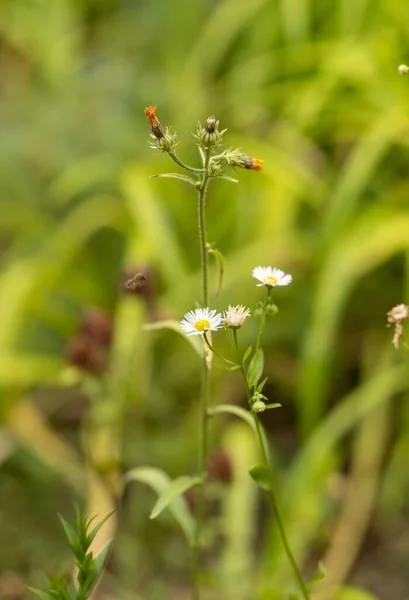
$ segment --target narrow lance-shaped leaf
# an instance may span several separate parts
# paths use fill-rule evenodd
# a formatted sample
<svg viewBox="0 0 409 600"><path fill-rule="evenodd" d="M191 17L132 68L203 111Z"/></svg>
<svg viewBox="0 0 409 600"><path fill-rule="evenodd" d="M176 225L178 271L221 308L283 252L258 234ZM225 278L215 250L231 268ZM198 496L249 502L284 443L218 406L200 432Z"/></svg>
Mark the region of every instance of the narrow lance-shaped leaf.
<svg viewBox="0 0 409 600"><path fill-rule="evenodd" d="M193 179L185 175L176 173L165 173L161 174L157 174L150 176L151 179L158 178L172 178L184 181L188 183L194 187L196 187L195 182Z"/></svg>
<svg viewBox="0 0 409 600"><path fill-rule="evenodd" d="M63 515L58 514L61 523L68 541L71 548L74 552L76 552L77 546L77 535L75 531L71 525L61 516Z"/></svg>
<svg viewBox="0 0 409 600"><path fill-rule="evenodd" d="M112 511L107 515L94 527L90 533L88 533L88 541L89 545L90 545L100 530L107 520L111 517L114 512L115 511Z"/></svg>
<svg viewBox="0 0 409 600"><path fill-rule="evenodd" d="M214 178L221 179L231 182L235 184L240 184L241 182L241 181L235 178L228 176L222 175L218 175Z"/></svg>
<svg viewBox="0 0 409 600"><path fill-rule="evenodd" d="M94 566L96 577L97 580L100 576L102 572L106 562L107 557L111 548L112 542L113 541L109 541L105 546L99 553L95 559L94 560Z"/></svg>
<svg viewBox="0 0 409 600"><path fill-rule="evenodd" d="M42 600L55 600L55 598L47 593L44 592L35 588L29 587L26 588Z"/></svg>

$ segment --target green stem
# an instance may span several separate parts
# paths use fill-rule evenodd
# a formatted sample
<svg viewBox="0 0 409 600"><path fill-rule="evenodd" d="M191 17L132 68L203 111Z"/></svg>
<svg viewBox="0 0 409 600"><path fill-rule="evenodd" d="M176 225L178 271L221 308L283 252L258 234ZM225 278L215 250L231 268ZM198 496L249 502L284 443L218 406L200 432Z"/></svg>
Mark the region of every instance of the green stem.
<svg viewBox="0 0 409 600"><path fill-rule="evenodd" d="M209 341L207 337L206 333L204 333L204 340L206 344L213 354L216 356L221 360L232 366L236 367L236 368L240 366L239 364L229 360L225 358L217 352Z"/></svg>
<svg viewBox="0 0 409 600"><path fill-rule="evenodd" d="M198 168L192 167L186 164L172 151L168 151L169 156L174 160L174 162L184 169L193 173L202 174L206 173L204 168Z"/></svg>
<svg viewBox="0 0 409 600"><path fill-rule="evenodd" d="M262 459L265 466L269 471L269 490L268 495L270 499L273 511L277 524L284 549L288 560L292 568L296 580L304 600L309 600L309 594L290 546L288 540L285 530L275 490L274 480L271 466L269 456L266 438L263 432L259 417L256 413L252 412L256 430L258 443L260 448ZM234 341L245 384L246 393L249 404L251 404L252 394L248 384L247 377L239 350L237 338L237 331L233 329ZM265 310L271 289L267 288L267 292L263 307L263 312L261 316L256 347L256 352L260 346L265 323Z"/></svg>
<svg viewBox="0 0 409 600"><path fill-rule="evenodd" d="M260 320L258 333L255 350L255 354L257 354L261 344L262 336L264 331L266 316L266 310L270 295L271 289L270 287L266 286L266 293L262 307L262 313L260 316Z"/></svg>
<svg viewBox="0 0 409 600"><path fill-rule="evenodd" d="M193 600L200 600L200 584L201 564L200 547L204 516L205 496L205 479L208 445L208 410L210 390L210 375L207 363L204 356L202 371L202 377L199 426L198 475L203 479L198 487L196 514L196 523L193 546ZM205 308L208 302L208 259L206 239L205 205L207 188L209 179L209 167L211 152L209 147L205 153L204 168L198 171L203 173L201 183L198 189L198 220L202 283L202 303Z"/></svg>

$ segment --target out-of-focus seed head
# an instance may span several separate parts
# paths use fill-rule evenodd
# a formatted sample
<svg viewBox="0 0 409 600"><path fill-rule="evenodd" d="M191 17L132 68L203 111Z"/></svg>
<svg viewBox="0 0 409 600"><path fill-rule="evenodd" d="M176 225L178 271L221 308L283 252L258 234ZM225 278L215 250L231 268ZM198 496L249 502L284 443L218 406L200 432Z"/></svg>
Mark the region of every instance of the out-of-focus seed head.
<svg viewBox="0 0 409 600"><path fill-rule="evenodd" d="M207 467L208 474L210 479L213 480L228 484L232 482L233 478L233 469L232 465L231 460L227 452L221 450L216 452L209 456Z"/></svg>
<svg viewBox="0 0 409 600"><path fill-rule="evenodd" d="M101 374L106 371L108 364L108 354L105 349L97 345L90 337L83 333L81 333L71 339L68 346L67 357L69 363L87 372L94 374Z"/></svg>
<svg viewBox="0 0 409 600"><path fill-rule="evenodd" d="M82 332L86 334L94 343L104 346L109 347L113 338L113 317L108 313L99 309L91 309L86 311L82 319L81 328Z"/></svg>

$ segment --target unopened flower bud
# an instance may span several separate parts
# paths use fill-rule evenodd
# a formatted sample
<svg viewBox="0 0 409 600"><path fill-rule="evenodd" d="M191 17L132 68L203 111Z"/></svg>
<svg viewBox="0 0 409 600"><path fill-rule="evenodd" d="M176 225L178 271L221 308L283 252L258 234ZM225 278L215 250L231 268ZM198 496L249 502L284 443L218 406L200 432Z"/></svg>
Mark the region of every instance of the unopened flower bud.
<svg viewBox="0 0 409 600"><path fill-rule="evenodd" d="M156 106L150 106L145 108L145 114L147 118L152 133L157 140L159 140L165 137L165 134L156 114Z"/></svg>
<svg viewBox="0 0 409 600"><path fill-rule="evenodd" d="M224 153L223 157L230 166L243 168L259 172L263 169L264 161L260 159L254 158L243 153L239 149L235 150L229 150Z"/></svg>
<svg viewBox="0 0 409 600"><path fill-rule="evenodd" d="M200 123L198 123L196 135L193 135L197 141L198 145L205 150L209 148L214 148L218 146L222 142L222 137L226 130L219 131L219 122L214 115L207 118L207 119L203 128Z"/></svg>
<svg viewBox="0 0 409 600"><path fill-rule="evenodd" d="M400 66L399 64L398 70L399 74L403 75L407 75L409 72L409 67L407 65L403 64L401 64Z"/></svg>
<svg viewBox="0 0 409 600"><path fill-rule="evenodd" d="M169 127L164 130L158 119L156 112L156 106L150 106L144 109L151 131L151 136L156 142L150 146L154 149L158 149L164 152L169 152L174 150L176 145L175 140L176 134L170 132Z"/></svg>
<svg viewBox="0 0 409 600"><path fill-rule="evenodd" d="M218 123L218 122L215 116L211 116L207 118L205 125L206 132L210 134L210 133L214 133L217 127Z"/></svg>
<svg viewBox="0 0 409 600"><path fill-rule="evenodd" d="M258 413L264 412L266 408L266 407L265 403L261 400L256 400L251 407L253 412Z"/></svg>

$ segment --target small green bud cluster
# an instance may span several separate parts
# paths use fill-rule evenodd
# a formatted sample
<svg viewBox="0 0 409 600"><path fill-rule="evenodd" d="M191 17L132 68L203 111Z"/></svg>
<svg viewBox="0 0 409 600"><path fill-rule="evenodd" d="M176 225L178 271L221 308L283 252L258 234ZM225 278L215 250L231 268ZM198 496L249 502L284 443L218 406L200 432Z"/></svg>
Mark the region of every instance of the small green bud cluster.
<svg viewBox="0 0 409 600"><path fill-rule="evenodd" d="M256 391L253 396L251 400L251 410L256 413L260 413L265 411L266 409L266 405L264 401L265 400L267 400L267 397L261 393L257 391Z"/></svg>
<svg viewBox="0 0 409 600"><path fill-rule="evenodd" d="M210 149L214 149L222 143L222 138L227 129L219 131L219 122L214 115L207 118L204 128L199 122L197 127L197 131L194 137L196 139L198 146L204 150Z"/></svg>

